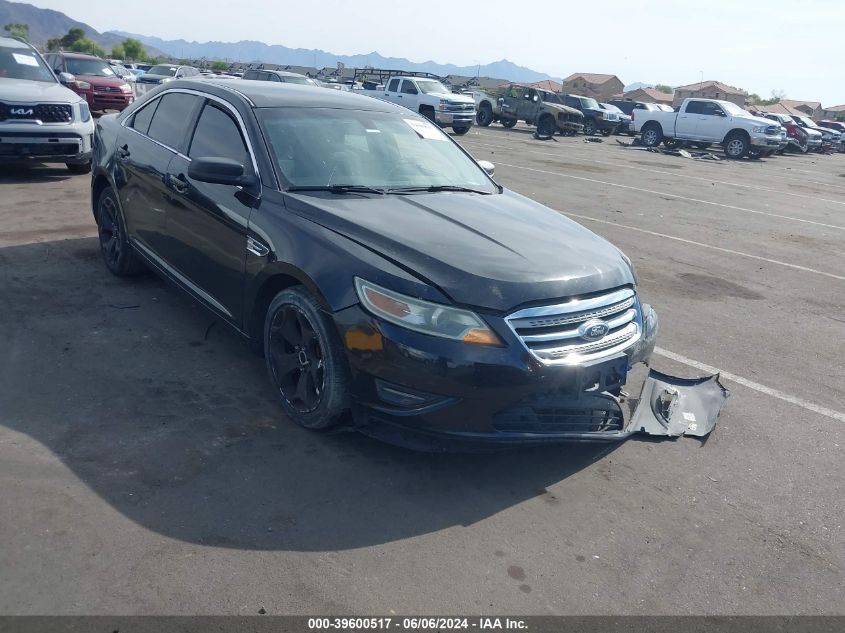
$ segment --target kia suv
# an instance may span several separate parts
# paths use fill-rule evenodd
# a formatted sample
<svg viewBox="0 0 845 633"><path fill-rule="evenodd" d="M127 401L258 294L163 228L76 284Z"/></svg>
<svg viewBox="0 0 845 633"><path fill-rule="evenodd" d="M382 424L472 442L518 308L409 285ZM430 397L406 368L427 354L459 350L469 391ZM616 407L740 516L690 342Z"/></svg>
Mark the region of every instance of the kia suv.
<svg viewBox="0 0 845 633"><path fill-rule="evenodd" d="M108 62L96 56L81 53L60 52L45 54L46 61L67 87L86 99L92 111L103 111L107 109L122 110L134 101L133 89L127 82L118 76Z"/></svg>
<svg viewBox="0 0 845 633"><path fill-rule="evenodd" d="M716 377L678 380L653 371L640 383L629 370L648 359L655 345L658 321L653 309L639 300L633 264L615 246L558 212L499 186L492 178L493 165L477 161L427 118L400 106L361 95L287 83L208 79L172 81L122 113L99 118L95 139L92 205L105 266L115 275L128 276L148 267L191 295L262 353L279 404L290 419L311 430L344 424L382 439L437 450L458 443L532 443L568 440L619 440L640 431L656 435L707 434L712 428L725 394ZM629 407L639 395L648 406ZM690 396L688 388L708 392Z"/></svg>
<svg viewBox="0 0 845 633"><path fill-rule="evenodd" d="M90 170L94 124L88 104L85 100L61 84L36 49L24 42L9 37L0 37L0 162L32 161L48 163L65 163L72 173L86 173Z"/></svg>

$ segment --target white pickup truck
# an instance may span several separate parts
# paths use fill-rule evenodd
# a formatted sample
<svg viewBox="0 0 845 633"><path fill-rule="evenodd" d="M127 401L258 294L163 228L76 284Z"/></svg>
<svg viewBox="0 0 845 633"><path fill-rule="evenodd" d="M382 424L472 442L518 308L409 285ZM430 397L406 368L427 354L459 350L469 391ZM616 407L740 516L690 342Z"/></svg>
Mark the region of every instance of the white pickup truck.
<svg viewBox="0 0 845 633"><path fill-rule="evenodd" d="M451 127L455 134L462 135L467 133L476 120L475 101L472 96L451 93L439 80L429 78L406 76L395 76L390 78L384 88L356 91L362 94L398 104L418 112L442 127Z"/></svg>
<svg viewBox="0 0 845 633"><path fill-rule="evenodd" d="M764 156L776 152L781 144L781 127L770 120L755 116L731 102L718 100L687 98L677 112L634 110L632 114L633 130L641 134L643 145L653 147L663 142L685 142L701 147L711 144L721 144L728 158L737 159L750 155Z"/></svg>

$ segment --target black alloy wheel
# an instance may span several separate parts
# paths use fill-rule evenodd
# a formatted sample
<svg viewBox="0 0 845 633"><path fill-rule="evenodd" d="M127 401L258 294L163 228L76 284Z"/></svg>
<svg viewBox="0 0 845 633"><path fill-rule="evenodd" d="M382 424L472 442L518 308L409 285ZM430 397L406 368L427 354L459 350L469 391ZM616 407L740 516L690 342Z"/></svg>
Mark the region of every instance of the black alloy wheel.
<svg viewBox="0 0 845 633"><path fill-rule="evenodd" d="M265 354L270 377L279 394L283 408L289 417L305 428L320 429L335 425L349 405L347 369L345 354L330 320L310 294L301 286L281 291L270 305L265 322Z"/></svg>
<svg viewBox="0 0 845 633"><path fill-rule="evenodd" d="M109 186L101 193L97 209L97 221L99 242L104 261L109 271L118 276L129 276L141 272L144 268L128 242L124 224L114 191Z"/></svg>

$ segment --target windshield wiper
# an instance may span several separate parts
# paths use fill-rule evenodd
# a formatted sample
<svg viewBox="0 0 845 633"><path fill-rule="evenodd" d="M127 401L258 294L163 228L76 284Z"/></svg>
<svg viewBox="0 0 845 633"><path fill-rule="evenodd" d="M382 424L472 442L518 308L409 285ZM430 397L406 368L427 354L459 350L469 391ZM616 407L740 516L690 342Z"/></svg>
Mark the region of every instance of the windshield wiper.
<svg viewBox="0 0 845 633"><path fill-rule="evenodd" d="M388 192L386 190L362 185L340 184L335 185L319 186L292 186L286 190L291 192L314 191L326 191L335 194L358 193L371 193L382 195Z"/></svg>
<svg viewBox="0 0 845 633"><path fill-rule="evenodd" d="M385 191L388 193L425 192L441 192L445 191L477 193L483 195L490 195L491 192L484 191L469 187L454 185L428 185L430 186L406 187L390 188Z"/></svg>

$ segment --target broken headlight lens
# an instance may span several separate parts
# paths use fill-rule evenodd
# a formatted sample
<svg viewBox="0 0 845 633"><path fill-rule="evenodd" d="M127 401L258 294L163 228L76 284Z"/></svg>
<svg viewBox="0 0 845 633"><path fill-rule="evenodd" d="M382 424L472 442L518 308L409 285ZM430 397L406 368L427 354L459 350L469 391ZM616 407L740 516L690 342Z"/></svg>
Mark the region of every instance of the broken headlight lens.
<svg viewBox="0 0 845 633"><path fill-rule="evenodd" d="M376 285L359 278L355 278L355 285L358 296L363 306L371 313L387 321L405 328L422 333L478 345L503 346L502 341L479 316L472 312L407 296Z"/></svg>

